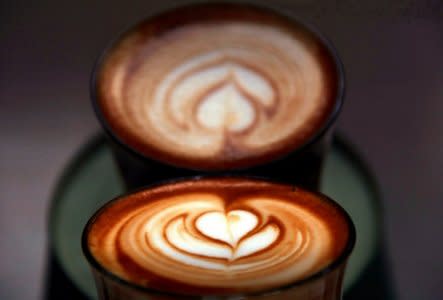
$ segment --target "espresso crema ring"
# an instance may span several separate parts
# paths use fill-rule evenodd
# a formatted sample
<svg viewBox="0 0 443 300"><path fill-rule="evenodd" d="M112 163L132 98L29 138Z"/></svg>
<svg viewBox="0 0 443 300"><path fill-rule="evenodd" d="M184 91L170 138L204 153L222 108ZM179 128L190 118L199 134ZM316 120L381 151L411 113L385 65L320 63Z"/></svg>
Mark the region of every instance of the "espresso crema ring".
<svg viewBox="0 0 443 300"><path fill-rule="evenodd" d="M88 246L95 259L107 269L121 278L138 285L163 290L184 293L219 293L256 292L283 286L307 277L325 268L341 255L349 237L349 225L341 210L319 197L299 189L293 191L290 187L260 182L228 179L220 179L178 183L136 193L113 203L100 213L91 227L88 239Z"/></svg>
<svg viewBox="0 0 443 300"><path fill-rule="evenodd" d="M275 17L267 19L258 10L255 16L258 20L237 18L203 20L185 18L176 26L160 29L148 22L128 34L112 48L98 74L98 102L108 125L118 138L140 153L186 167L201 168L221 168L244 167L259 160L275 159L275 155L290 152L309 140L323 126L333 109L336 98L336 76L331 57L326 54L325 46L305 31Z"/></svg>

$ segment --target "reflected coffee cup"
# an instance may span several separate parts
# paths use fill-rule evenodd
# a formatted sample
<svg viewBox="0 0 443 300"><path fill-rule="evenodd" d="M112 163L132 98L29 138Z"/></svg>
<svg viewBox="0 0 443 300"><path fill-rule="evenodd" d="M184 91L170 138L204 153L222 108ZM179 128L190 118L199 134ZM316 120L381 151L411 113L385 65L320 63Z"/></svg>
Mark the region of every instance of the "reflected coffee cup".
<svg viewBox="0 0 443 300"><path fill-rule="evenodd" d="M323 157L328 146L333 124L341 106L344 90L343 68L333 47L321 34L291 16L271 8L247 4L210 4L206 3L177 7L144 20L125 32L106 50L94 69L92 84L92 98L97 115L111 138L116 158L128 187L137 187L148 183L175 177L224 172L260 176L272 176L280 180L314 188L318 187Z"/></svg>
<svg viewBox="0 0 443 300"><path fill-rule="evenodd" d="M83 233L83 250L92 268L100 299L273 299L334 300L341 299L341 288L346 262L355 244L355 230L351 219L341 207L326 196L286 184L244 177L200 177L157 184L115 199L104 206L91 218Z"/></svg>

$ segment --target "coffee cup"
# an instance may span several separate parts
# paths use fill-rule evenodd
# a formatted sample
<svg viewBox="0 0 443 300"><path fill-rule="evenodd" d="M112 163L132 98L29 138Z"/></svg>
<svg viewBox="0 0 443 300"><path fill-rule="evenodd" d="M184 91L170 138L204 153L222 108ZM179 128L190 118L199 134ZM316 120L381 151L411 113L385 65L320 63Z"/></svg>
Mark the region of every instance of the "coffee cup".
<svg viewBox="0 0 443 300"><path fill-rule="evenodd" d="M334 123L342 104L344 93L344 70L334 47L316 30L293 16L273 8L243 3L202 3L176 7L146 19L124 32L106 49L94 68L91 87L93 104L98 117L109 136L118 165L128 188L138 187L154 182L177 177L205 174L232 174L254 176L270 176L276 179L314 189L318 189L323 159L329 147Z"/></svg>
<svg viewBox="0 0 443 300"><path fill-rule="evenodd" d="M174 180L150 186L117 198L106 204L90 219L83 233L83 251L92 268L100 299L120 300L125 299L272 299L335 300L341 299L341 289L346 263L355 243L355 228L348 214L337 204L327 196L290 185L268 180L247 177L213 176Z"/></svg>

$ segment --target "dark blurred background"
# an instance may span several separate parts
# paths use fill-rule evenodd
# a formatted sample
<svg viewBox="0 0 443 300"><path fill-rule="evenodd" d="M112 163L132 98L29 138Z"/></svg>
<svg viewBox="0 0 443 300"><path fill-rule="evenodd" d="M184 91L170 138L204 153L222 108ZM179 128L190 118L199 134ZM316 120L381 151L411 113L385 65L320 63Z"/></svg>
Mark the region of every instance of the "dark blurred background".
<svg viewBox="0 0 443 300"><path fill-rule="evenodd" d="M387 240L396 289L400 299L443 299L443 233L443 68L443 4L442 0L418 1L342 1L278 0L271 3L294 12L314 24L331 38L341 54L347 73L347 93L345 106L338 123L338 129L349 137L364 156L376 175L383 191ZM121 30L137 20L171 3L181 3L185 1L116 1L55 1L51 0L31 1L0 1L0 227L0 299L39 299L43 288L46 242L46 218L50 195L60 174L69 159L86 140L100 129L89 103L88 81L94 60L108 42Z"/></svg>

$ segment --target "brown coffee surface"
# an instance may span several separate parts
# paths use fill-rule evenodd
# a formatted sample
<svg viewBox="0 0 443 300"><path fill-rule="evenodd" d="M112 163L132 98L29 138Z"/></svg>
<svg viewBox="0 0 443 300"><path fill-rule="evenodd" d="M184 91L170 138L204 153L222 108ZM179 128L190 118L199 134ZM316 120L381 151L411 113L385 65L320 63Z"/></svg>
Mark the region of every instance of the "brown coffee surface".
<svg viewBox="0 0 443 300"><path fill-rule="evenodd" d="M204 4L191 7L184 7L164 13L139 24L120 38L107 53L97 71L95 84L98 107L104 121L117 138L139 153L171 164L198 169L218 169L241 168L265 162L293 151L311 139L325 124L334 109L338 91L337 69L334 60L323 43L313 34L297 23L266 9L243 5L227 4Z"/></svg>
<svg viewBox="0 0 443 300"><path fill-rule="evenodd" d="M101 267L126 281L139 286L167 292L196 295L214 294L256 293L291 284L311 276L327 268L346 252L351 234L349 220L343 211L336 204L320 195L290 186L249 179L224 177L183 181L158 186L121 197L101 210L89 227L87 242L89 251Z"/></svg>

